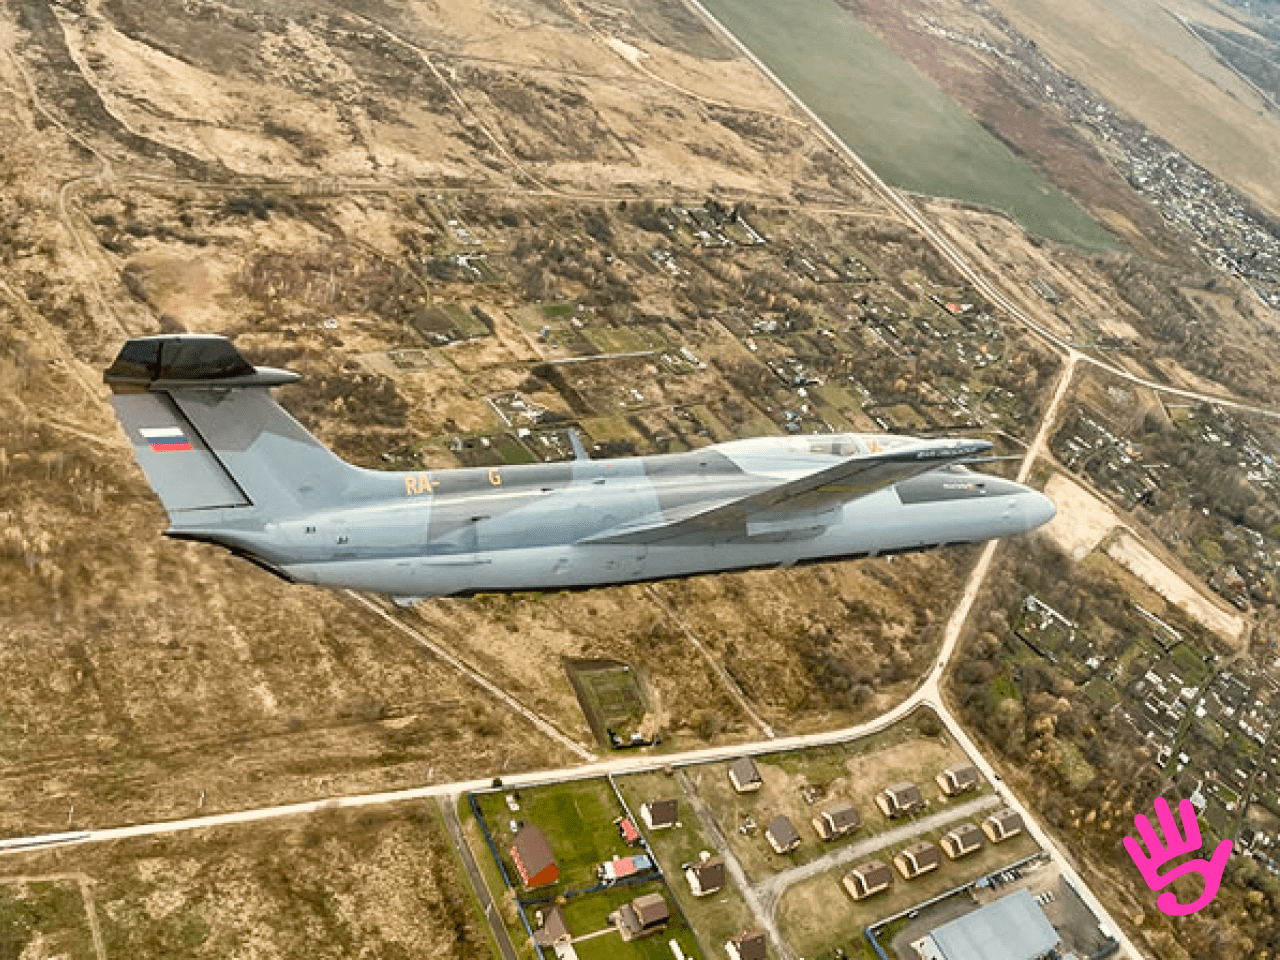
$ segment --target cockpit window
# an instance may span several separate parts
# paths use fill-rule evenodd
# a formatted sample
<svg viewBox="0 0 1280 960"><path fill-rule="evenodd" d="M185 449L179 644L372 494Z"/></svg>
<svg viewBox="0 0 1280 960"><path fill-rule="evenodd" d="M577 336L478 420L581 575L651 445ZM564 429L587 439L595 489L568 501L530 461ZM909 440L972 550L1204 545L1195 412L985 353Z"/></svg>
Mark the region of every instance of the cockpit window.
<svg viewBox="0 0 1280 960"><path fill-rule="evenodd" d="M827 436L819 437L809 439L807 448L809 453L814 454L844 457L859 455L867 452L867 446L859 436L850 434L835 434Z"/></svg>

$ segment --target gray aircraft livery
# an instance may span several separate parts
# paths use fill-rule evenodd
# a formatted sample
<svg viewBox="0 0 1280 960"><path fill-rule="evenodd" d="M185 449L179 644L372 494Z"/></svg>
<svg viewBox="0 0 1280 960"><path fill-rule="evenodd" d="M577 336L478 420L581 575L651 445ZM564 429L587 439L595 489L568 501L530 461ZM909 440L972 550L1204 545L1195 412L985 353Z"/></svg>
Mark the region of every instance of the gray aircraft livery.
<svg viewBox="0 0 1280 960"><path fill-rule="evenodd" d="M295 373L250 365L224 336L183 334L129 340L104 376L141 466L170 516L170 537L219 544L290 581L381 592L403 600L440 595L584 588L714 572L890 555L1011 535L1034 529L1055 515L1054 504L1036 490L966 467L991 449L989 441L839 434L737 440L677 454L591 460L575 440L577 459L567 462L402 473L360 469L335 456L272 399L269 388L299 380Z"/></svg>

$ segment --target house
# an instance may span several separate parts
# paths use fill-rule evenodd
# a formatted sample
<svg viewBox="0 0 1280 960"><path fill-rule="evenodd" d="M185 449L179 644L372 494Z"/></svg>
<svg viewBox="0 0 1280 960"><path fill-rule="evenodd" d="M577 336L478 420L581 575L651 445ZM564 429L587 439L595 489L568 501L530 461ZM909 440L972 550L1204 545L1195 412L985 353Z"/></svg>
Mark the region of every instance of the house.
<svg viewBox="0 0 1280 960"><path fill-rule="evenodd" d="M855 808L850 805L840 805L823 811L816 817L812 819L812 823L817 833L822 840L829 841L853 832L861 825L861 819Z"/></svg>
<svg viewBox="0 0 1280 960"><path fill-rule="evenodd" d="M765 934L761 932L742 933L726 942L726 950L731 960L765 960L767 953Z"/></svg>
<svg viewBox="0 0 1280 960"><path fill-rule="evenodd" d="M1023 828L1023 821L1021 815L1009 808L1004 808L984 820L981 827L992 843L999 843L1022 832Z"/></svg>
<svg viewBox="0 0 1280 960"><path fill-rule="evenodd" d="M653 868L653 863L647 855L637 855L630 857L616 857L602 864L597 867L597 876L602 882L609 883L645 872Z"/></svg>
<svg viewBox="0 0 1280 960"><path fill-rule="evenodd" d="M729 776L736 791L740 793L758 791L761 787L763 782L758 769L753 759L749 757L742 757L732 762L729 767Z"/></svg>
<svg viewBox="0 0 1280 960"><path fill-rule="evenodd" d="M573 936L567 925L562 909L558 906L551 906L542 916L541 927L534 933L534 940L541 947L552 947L557 944L570 942Z"/></svg>
<svg viewBox="0 0 1280 960"><path fill-rule="evenodd" d="M628 941L649 935L665 928L670 917L670 911L661 893L651 893L636 898L608 916L609 921L615 925L624 941Z"/></svg>
<svg viewBox="0 0 1280 960"><path fill-rule="evenodd" d="M844 875L842 882L845 888L855 900L865 899L889 887L893 883L892 871L881 861L874 860L863 863Z"/></svg>
<svg viewBox="0 0 1280 960"><path fill-rule="evenodd" d="M941 852L936 845L926 841L920 841L906 848L894 858L894 862L904 879L911 880L918 876L938 868L941 863Z"/></svg>
<svg viewBox="0 0 1280 960"><path fill-rule="evenodd" d="M723 858L708 858L696 863L690 864L685 867L685 875L694 896L704 896L718 891L724 887L726 880L726 871Z"/></svg>
<svg viewBox="0 0 1280 960"><path fill-rule="evenodd" d="M984 843L982 830L976 824L968 823L960 826L948 832L941 840L941 846L949 857L954 860L968 855L980 849Z"/></svg>
<svg viewBox="0 0 1280 960"><path fill-rule="evenodd" d="M953 796L974 790L980 785L981 778L977 768L971 765L960 765L945 769L934 778L946 796Z"/></svg>
<svg viewBox="0 0 1280 960"><path fill-rule="evenodd" d="M914 783L903 781L888 786L875 797L877 804L885 815L891 818L896 818L913 812L922 807L924 803L920 790Z"/></svg>
<svg viewBox="0 0 1280 960"><path fill-rule="evenodd" d="M661 799L645 802L640 809L640 816L648 828L652 830L663 829L675 826L678 819L678 801L674 799Z"/></svg>
<svg viewBox="0 0 1280 960"><path fill-rule="evenodd" d="M620 838L629 846L633 846L641 842L641 835L631 819L624 817L619 817L615 822L618 827Z"/></svg>
<svg viewBox="0 0 1280 960"><path fill-rule="evenodd" d="M801 841L800 835L788 817L780 815L771 820L766 830L766 837L772 848L779 854L787 853L797 848Z"/></svg>
<svg viewBox="0 0 1280 960"><path fill-rule="evenodd" d="M530 889L554 883L559 879L560 871L545 836L539 828L531 824L527 824L518 830L514 837L510 852L518 872L525 887Z"/></svg>

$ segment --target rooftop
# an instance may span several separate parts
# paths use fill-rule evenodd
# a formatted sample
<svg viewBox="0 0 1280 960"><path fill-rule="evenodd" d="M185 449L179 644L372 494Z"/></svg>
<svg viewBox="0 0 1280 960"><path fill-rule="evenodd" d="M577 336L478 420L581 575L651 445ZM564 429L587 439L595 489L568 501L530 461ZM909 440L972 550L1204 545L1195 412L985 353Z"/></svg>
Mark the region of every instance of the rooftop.
<svg viewBox="0 0 1280 960"><path fill-rule="evenodd" d="M932 941L933 951L923 955L936 957L940 960L1036 960L1054 948L1061 939L1029 891L1023 888L965 916L947 923L933 931L924 942Z"/></svg>

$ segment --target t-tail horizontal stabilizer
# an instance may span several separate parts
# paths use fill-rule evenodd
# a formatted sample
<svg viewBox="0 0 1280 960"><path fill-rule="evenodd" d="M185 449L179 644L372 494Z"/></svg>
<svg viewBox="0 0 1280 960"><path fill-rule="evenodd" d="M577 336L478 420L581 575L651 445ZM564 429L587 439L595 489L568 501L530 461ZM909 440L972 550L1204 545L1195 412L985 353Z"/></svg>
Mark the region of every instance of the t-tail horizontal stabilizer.
<svg viewBox="0 0 1280 960"><path fill-rule="evenodd" d="M175 535L187 528L205 529L223 515L214 511L251 511L259 521L274 520L342 502L367 473L340 460L312 436L271 398L268 388L297 381L297 373L249 365L226 337L184 334L138 338L127 342L103 378L113 391L113 406L133 445L135 455L170 516Z"/></svg>

